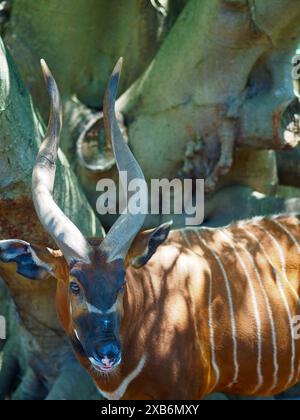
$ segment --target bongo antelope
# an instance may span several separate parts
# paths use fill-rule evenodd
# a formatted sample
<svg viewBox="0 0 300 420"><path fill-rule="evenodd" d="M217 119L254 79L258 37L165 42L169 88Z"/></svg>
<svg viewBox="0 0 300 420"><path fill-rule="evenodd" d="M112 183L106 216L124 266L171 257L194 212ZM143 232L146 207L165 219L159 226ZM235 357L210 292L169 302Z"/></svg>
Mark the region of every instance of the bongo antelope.
<svg viewBox="0 0 300 420"><path fill-rule="evenodd" d="M38 217L59 247L58 252L18 240L0 241L0 274L8 276L18 275L33 281L46 281L49 273L57 278L57 309L59 318L68 336L78 359L90 373L103 396L109 399L199 399L213 392L225 392L243 395L266 396L282 392L296 383L300 375L300 341L295 338L293 332L295 316L300 315L299 301L300 285L300 225L298 217L286 216L257 219L220 229L186 229L170 232L171 224L166 224L150 231L141 232L145 215L122 215L103 240L84 238L81 233L56 205L52 197L61 124L61 109L59 93L55 82L46 64L41 63L51 100L50 120L45 140L40 149L33 173L33 199ZM121 135L115 116L115 102L121 66L121 60L115 68L109 83L104 102L104 109L106 133L113 146L119 171L127 171L129 179L145 179L142 172Z"/></svg>

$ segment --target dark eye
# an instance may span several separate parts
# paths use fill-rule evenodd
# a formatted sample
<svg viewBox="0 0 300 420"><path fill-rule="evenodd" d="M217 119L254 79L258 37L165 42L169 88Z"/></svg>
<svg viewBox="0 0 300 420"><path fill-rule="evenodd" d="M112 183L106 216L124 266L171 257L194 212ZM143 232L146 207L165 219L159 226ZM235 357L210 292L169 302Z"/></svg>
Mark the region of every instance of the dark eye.
<svg viewBox="0 0 300 420"><path fill-rule="evenodd" d="M73 282L71 282L70 285L70 291L75 295L79 295L80 291L81 290L79 285L77 283Z"/></svg>

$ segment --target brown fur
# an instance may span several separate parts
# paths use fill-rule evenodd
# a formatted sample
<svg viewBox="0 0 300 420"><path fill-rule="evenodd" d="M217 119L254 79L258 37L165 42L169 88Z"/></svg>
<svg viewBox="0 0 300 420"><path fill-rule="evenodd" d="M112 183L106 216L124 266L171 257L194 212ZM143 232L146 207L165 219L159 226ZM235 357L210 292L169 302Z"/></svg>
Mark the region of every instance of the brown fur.
<svg viewBox="0 0 300 420"><path fill-rule="evenodd" d="M299 379L300 341L294 341L295 347L294 374L290 381L292 340L287 313L274 273L278 274L292 316L300 315L299 299L300 289L300 255L296 246L288 235L271 220L265 219L259 222L251 221L243 225L234 225L226 229L173 231L167 243L159 248L156 254L144 268L137 270L129 266L131 258L140 253L145 243L143 234L137 238L130 251L127 261L127 284L123 302L124 312L121 329L123 361L116 371L105 376L93 370L89 361L83 354L77 354L79 361L91 374L99 388L106 393L113 393L130 373L134 371L142 357L146 355L146 363L141 372L127 387L122 399L199 399L213 392L225 392L243 395L257 395L264 396L276 394L295 384ZM57 309L60 320L69 338L75 338L69 308L69 276L67 264L58 252L51 256L58 279L57 296ZM239 370L236 383L232 383L235 371L232 327L226 286L223 273L216 259L216 254L222 263L227 274L233 299L236 328L237 360ZM233 250L233 246L246 267L252 282L258 306L261 325L261 373L263 381L258 389L258 332L251 293L244 269ZM265 299L257 277L260 276L273 313L278 355L278 384L273 389L274 377L272 330ZM277 220L296 238L300 238L299 218L287 217ZM220 376L218 382L213 362L209 316L210 276L212 280L211 301L212 326L214 334L215 362L219 368ZM288 282L285 277L281 257L275 244L264 229L276 240L282 249ZM256 271L245 249L250 253L255 263ZM224 240L221 232L225 232L230 240ZM249 233L255 236L258 241L253 240ZM263 254L262 246L269 259Z"/></svg>
<svg viewBox="0 0 300 420"><path fill-rule="evenodd" d="M219 230L200 230L201 234L211 249L221 257L230 282L235 310L239 372L238 382L229 387L233 377L233 347L228 302L222 273L209 249L202 246L194 231L186 232L188 243L185 242L180 231L171 233L168 243L161 247L146 267L140 270L127 267L127 285L124 301L124 315L121 331L123 362L119 369L109 379L91 371L92 376L101 390L111 394L136 367L143 355L147 353L147 362L142 372L128 387L123 399L198 399L210 393L219 391L251 396L258 382L257 369L257 334L250 293L245 276L230 246L220 238ZM291 342L287 314L269 263L264 257L258 244L248 237L247 230L255 234L270 255L272 263L280 274L292 316L299 315L300 268L298 251L288 236L271 221L266 220L259 223L279 241L287 263L287 274L290 285L284 282L278 250L262 230L250 222L243 227L233 226L227 229L227 234L232 235L253 281L262 324L262 367L263 385L254 395L272 395L286 390L290 370ZM264 299L253 268L240 246L245 246L254 258L272 307L277 337L278 357L278 385L271 391L274 372L270 323ZM68 335L73 336L68 300L68 278L58 282L57 305L60 318ZM214 321L216 360L220 370L220 381L214 386L216 378L213 370L208 321L208 282L210 272L213 280L212 310ZM299 220L294 218L280 219L296 238L300 237ZM300 340L296 344L295 365L295 375L289 387L299 380ZM142 242L137 239L129 255L140 253L134 247ZM79 355L80 362L89 369L89 362Z"/></svg>

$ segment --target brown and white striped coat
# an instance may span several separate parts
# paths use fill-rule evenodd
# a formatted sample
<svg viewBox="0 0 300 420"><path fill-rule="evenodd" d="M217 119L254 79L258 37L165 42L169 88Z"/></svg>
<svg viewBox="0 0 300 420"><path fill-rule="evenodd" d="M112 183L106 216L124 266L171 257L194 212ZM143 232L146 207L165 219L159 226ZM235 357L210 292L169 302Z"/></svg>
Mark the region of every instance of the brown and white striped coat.
<svg viewBox="0 0 300 420"><path fill-rule="evenodd" d="M299 299L300 285L300 247L297 239L300 235L299 218L280 217L241 223L225 229L209 230L185 230L174 234L174 239L178 235L179 244L186 244L184 252L189 263L191 287L196 287L193 297L197 296L197 288L201 287L198 293L206 299L206 306L200 297L198 306L195 299L195 308L205 315L207 327L200 316L197 330L200 338L205 328L210 339L205 341L209 346L202 345L210 363L210 377L209 390L231 392L246 395L266 395L275 394L293 385L298 381L300 373L300 342L294 339L295 316L300 315Z"/></svg>
<svg viewBox="0 0 300 420"><path fill-rule="evenodd" d="M127 273L127 289L124 306L125 316L121 330L125 367L110 381L100 377L96 380L100 388L108 398L143 399L199 399L213 392L223 392L251 396L270 396L281 392L298 382L300 375L300 341L294 338L294 317L300 314L299 300L300 282L300 247L297 239L300 235L299 218L279 216L271 219L261 219L238 224L224 229L188 229L171 232L167 243L160 247L153 259L140 271L129 269ZM129 384L124 380L132 375Z"/></svg>
<svg viewBox="0 0 300 420"><path fill-rule="evenodd" d="M160 247L146 266L138 270L128 266L126 277L127 281L123 302L124 315L121 326L121 337L123 356L123 363L112 376L102 375L92 370L88 359L78 352L77 357L90 372L103 395L111 399L199 399L213 392L222 392L252 396L270 396L281 392L298 382L300 375L300 340L294 339L294 318L300 315L299 299L300 283L300 248L298 239L300 235L300 217L279 216L275 218L259 219L237 224L223 229L187 229L171 232L166 243ZM59 316L68 335L74 339L74 333L68 309L67 285L69 280L64 259L57 252L53 261L36 248L37 255L45 262L52 265L59 280L57 302ZM15 264L0 264L1 273L15 270ZM130 254L135 255L141 242L141 233L132 246Z"/></svg>

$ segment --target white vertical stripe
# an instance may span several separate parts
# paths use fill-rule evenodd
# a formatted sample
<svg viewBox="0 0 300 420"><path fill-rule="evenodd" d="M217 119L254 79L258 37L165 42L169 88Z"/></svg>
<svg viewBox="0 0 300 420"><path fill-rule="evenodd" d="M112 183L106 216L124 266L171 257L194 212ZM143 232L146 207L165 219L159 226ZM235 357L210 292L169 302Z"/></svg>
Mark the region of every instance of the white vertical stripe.
<svg viewBox="0 0 300 420"><path fill-rule="evenodd" d="M257 242L262 250L272 269L275 276L276 282L284 303L288 316L290 326L291 342L291 371L286 386L288 387L294 379L295 375L295 358L296 354L295 347L295 343L293 337L293 322L292 315L290 309L279 274L277 270L274 266L269 256L264 249L260 242L256 239ZM288 280L286 270L285 259L282 253L282 250L279 245L276 239L264 228L261 225L257 224L255 225L266 234L271 240L274 244L278 251L281 262L281 268L286 281L290 284Z"/></svg>
<svg viewBox="0 0 300 420"><path fill-rule="evenodd" d="M257 344L258 348L257 365L258 383L253 392L254 395L262 386L264 382L262 371L262 353L261 320L257 302L255 289L253 283L253 281L249 272L246 265L243 260L235 245L229 245L231 249L232 249L238 260L240 265L245 273L248 284L250 291L254 312L257 328ZM222 230L220 230L220 234L224 237L225 242L230 242L231 240L230 236Z"/></svg>
<svg viewBox="0 0 300 420"><path fill-rule="evenodd" d="M259 224L255 224L255 226L256 226L266 234L274 244L275 248L277 249L280 260L281 266L281 270L283 274L285 280L296 300L300 299L299 298L298 294L294 288L292 286L289 280L288 280L286 268L286 259L282 247L275 237L266 229L262 226Z"/></svg>
<svg viewBox="0 0 300 420"><path fill-rule="evenodd" d="M223 264L221 258L211 249L209 247L201 236L199 231L195 229L195 233L196 233L200 241L210 252L213 256L217 262L222 272L227 292L231 323L232 330L233 352L233 356L234 374L232 383L228 385L229 388L238 382L239 371L239 367L237 353L237 337L236 324L234 310L234 306L232 294L229 280Z"/></svg>
<svg viewBox="0 0 300 420"><path fill-rule="evenodd" d="M213 321L212 300L213 288L211 270L209 273L209 286L208 309L209 319L208 321L210 333L211 358L212 358L211 362L215 373L216 379L214 386L213 384L213 389L215 389L218 384L220 380L220 370L218 366L216 358L215 343L214 328ZM182 231L181 231L183 238L191 249L192 245L186 234L186 232Z"/></svg>
<svg viewBox="0 0 300 420"><path fill-rule="evenodd" d="M144 368L146 363L146 355L143 355L136 368L126 377L115 391L109 393L102 390L98 387L98 388L100 392L106 399L111 400L121 400L125 394L129 385L138 377Z"/></svg>
<svg viewBox="0 0 300 420"><path fill-rule="evenodd" d="M212 306L213 302L213 285L211 271L209 274L209 289L208 306L209 322L208 320L210 332L210 341L212 357L212 365L215 372L216 378L215 385L214 383L214 388L217 386L220 380L220 370L218 366L216 358L215 343L214 329L213 318L213 310Z"/></svg>
<svg viewBox="0 0 300 420"><path fill-rule="evenodd" d="M297 378L299 378L300 372L300 360L297 367Z"/></svg>
<svg viewBox="0 0 300 420"><path fill-rule="evenodd" d="M266 305L270 322L272 338L273 354L274 371L273 378L273 382L272 389L275 389L278 384L278 373L279 369L278 360L277 337L273 312L271 306L270 301L268 297L267 292L263 283L262 278L257 268L255 261L253 257L246 247L241 245L247 255L249 260L253 266L254 270L260 286ZM239 227L244 231L246 235L251 236L256 240L255 236L246 231L245 227Z"/></svg>
<svg viewBox="0 0 300 420"><path fill-rule="evenodd" d="M276 219L272 219L270 220L285 232L292 242L297 248L299 255L300 253L300 248L299 243L291 232L283 225Z"/></svg>
<svg viewBox="0 0 300 420"><path fill-rule="evenodd" d="M298 370L297 377L299 382L300 376L300 362L299 360Z"/></svg>

